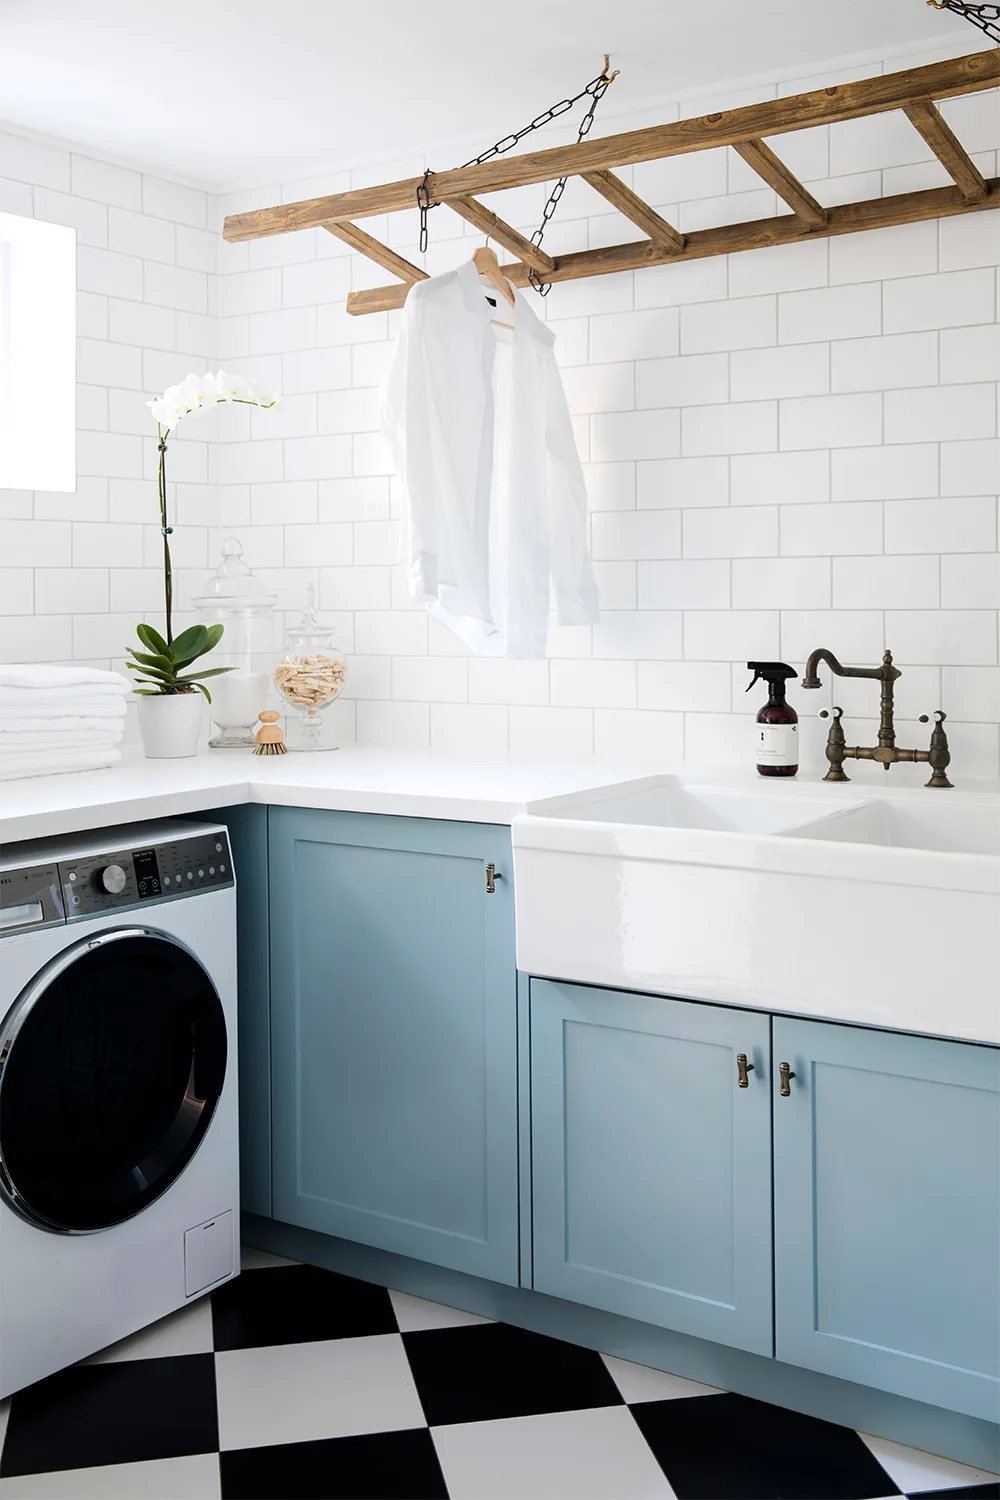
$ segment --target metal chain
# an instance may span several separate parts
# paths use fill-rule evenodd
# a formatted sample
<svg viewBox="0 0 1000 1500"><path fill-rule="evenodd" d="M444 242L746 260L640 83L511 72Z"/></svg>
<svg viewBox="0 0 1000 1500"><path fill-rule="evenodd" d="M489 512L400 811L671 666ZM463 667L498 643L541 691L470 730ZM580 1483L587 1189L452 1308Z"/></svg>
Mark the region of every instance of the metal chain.
<svg viewBox="0 0 1000 1500"><path fill-rule="evenodd" d="M609 60L606 56L604 71L586 89L593 95L579 127L577 138L578 144L587 136L592 126L597 107L617 73L607 74ZM546 229L557 208L569 178L563 176L554 186L544 207L541 222L530 238L535 247L540 247ZM528 278L529 283L540 297L548 296L552 283L543 282L538 272L533 268L529 268Z"/></svg>
<svg viewBox="0 0 1000 1500"><path fill-rule="evenodd" d="M1000 4L968 3L968 0L927 0L927 4L939 10L948 10L962 17L981 30L992 41L1000 44Z"/></svg>
<svg viewBox="0 0 1000 1500"><path fill-rule="evenodd" d="M603 70L574 96L561 100L537 116L523 128L509 134L477 156L464 164L462 169L480 165L511 150L527 135L550 123L589 95L591 99L578 131L577 143L583 140L591 128L597 105L618 74L618 69L609 74L610 57L605 55ZM428 248L428 216L431 209L439 205L430 203L429 178L434 174L428 167L415 194L420 217L419 248L422 253ZM557 182L545 205L541 222L531 237L532 244L539 245L565 189L567 177ZM547 295L550 286L541 282L536 272L531 269L528 279L539 295Z"/></svg>

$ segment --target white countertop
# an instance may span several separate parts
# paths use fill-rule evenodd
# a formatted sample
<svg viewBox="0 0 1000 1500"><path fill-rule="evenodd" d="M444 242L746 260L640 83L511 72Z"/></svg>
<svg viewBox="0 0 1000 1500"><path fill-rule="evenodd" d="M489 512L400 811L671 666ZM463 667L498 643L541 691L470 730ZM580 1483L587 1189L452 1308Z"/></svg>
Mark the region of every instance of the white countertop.
<svg viewBox="0 0 1000 1500"><path fill-rule="evenodd" d="M189 815L222 806L255 803L509 824L531 801L655 773L661 768L645 762L628 764L583 760L573 763L443 756L427 753L347 748L335 751L260 757L248 751L204 751L187 760L147 760L138 749L129 750L121 763L112 769L0 782L0 843L40 838L154 818Z"/></svg>
<svg viewBox="0 0 1000 1500"><path fill-rule="evenodd" d="M222 806L255 803L507 824L538 800L686 768L646 761L581 759L577 761L535 761L358 748L264 757L245 751L203 750L191 759L147 760L138 747L129 747L122 762L112 769L0 782L0 843L47 837L154 818L189 815ZM966 782L954 791L932 792L888 778L875 767L853 767L851 784L822 786L822 771L801 772L793 780L761 779L752 768L687 768L703 782L757 789L790 798L800 795L828 797L832 806L861 794L955 800L1000 800L1000 782Z"/></svg>

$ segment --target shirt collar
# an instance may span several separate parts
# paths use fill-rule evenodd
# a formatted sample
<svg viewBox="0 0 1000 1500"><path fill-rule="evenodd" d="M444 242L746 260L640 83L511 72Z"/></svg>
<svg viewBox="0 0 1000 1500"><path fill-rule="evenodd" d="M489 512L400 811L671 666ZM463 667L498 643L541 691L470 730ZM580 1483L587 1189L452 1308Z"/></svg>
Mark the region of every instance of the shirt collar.
<svg viewBox="0 0 1000 1500"><path fill-rule="evenodd" d="M551 345L556 340L553 332L541 321L519 288L514 288L516 315L515 334L521 329L541 342ZM457 274L462 287L466 304L471 312L484 317L489 315L489 305L485 300L477 269L470 258L457 267Z"/></svg>

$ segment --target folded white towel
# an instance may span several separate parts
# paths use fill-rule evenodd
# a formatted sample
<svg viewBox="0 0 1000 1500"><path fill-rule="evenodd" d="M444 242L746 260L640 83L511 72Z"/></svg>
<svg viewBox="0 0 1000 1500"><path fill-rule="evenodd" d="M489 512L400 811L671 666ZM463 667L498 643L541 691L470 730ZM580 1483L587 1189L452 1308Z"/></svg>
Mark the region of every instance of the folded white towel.
<svg viewBox="0 0 1000 1500"><path fill-rule="evenodd" d="M126 703L124 695L111 693L103 689L39 689L33 690L10 687L0 687L0 718L6 719L19 714L28 716L61 715L74 713L124 716Z"/></svg>
<svg viewBox="0 0 1000 1500"><path fill-rule="evenodd" d="M127 679L120 673L84 666L56 664L0 664L0 686L27 689L52 689L59 690L84 688L96 688L108 693L123 693L129 690L130 685Z"/></svg>
<svg viewBox="0 0 1000 1500"><path fill-rule="evenodd" d="M57 735L95 731L102 735L112 734L120 738L124 725L124 712L78 715L49 712L45 706L33 714L28 711L12 710L5 706L0 708L0 747L4 742L4 737L30 733L41 733Z"/></svg>
<svg viewBox="0 0 1000 1500"><path fill-rule="evenodd" d="M57 751L83 749L94 750L111 748L123 739L123 730L112 732L38 732L12 732L0 736L0 762L5 762L11 757L34 751Z"/></svg>
<svg viewBox="0 0 1000 1500"><path fill-rule="evenodd" d="M37 752L19 757L4 757L0 765L0 780L21 779L60 773L68 773L105 768L117 764L121 759L121 751L115 747L89 751L83 749L48 752Z"/></svg>

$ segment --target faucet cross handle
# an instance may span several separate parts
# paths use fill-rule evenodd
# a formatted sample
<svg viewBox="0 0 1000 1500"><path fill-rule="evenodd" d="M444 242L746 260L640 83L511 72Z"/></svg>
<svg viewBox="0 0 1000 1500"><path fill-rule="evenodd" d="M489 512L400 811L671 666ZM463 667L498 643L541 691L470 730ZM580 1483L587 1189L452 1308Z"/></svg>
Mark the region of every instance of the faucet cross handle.
<svg viewBox="0 0 1000 1500"><path fill-rule="evenodd" d="M845 757L845 737L841 722L843 711L839 706L833 706L830 710L822 709L819 714L819 718L832 718L825 753L830 767L823 780L837 782L846 782L850 780L843 770L843 764Z"/></svg>
<svg viewBox="0 0 1000 1500"><path fill-rule="evenodd" d="M947 715L941 709L935 711L935 721L930 740L930 746L926 758L932 769L932 774L925 786L936 788L951 788L952 784L946 775L946 771L951 759L947 735L943 726ZM918 722L925 723L930 722L927 715L921 715Z"/></svg>

